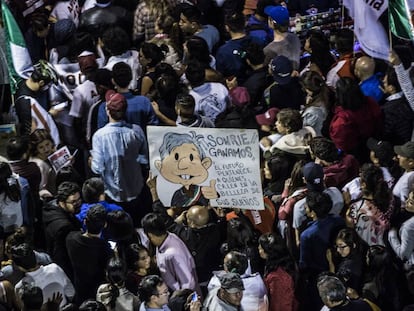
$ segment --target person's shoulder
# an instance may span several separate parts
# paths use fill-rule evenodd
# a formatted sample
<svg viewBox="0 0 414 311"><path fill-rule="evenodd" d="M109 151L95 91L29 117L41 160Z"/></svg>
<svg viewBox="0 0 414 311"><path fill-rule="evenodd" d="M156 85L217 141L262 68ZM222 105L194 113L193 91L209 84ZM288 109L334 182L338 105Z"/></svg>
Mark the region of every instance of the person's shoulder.
<svg viewBox="0 0 414 311"><path fill-rule="evenodd" d="M72 241L77 240L82 236L82 232L80 231L71 231L71 233L70 231L66 237L66 241Z"/></svg>
<svg viewBox="0 0 414 311"><path fill-rule="evenodd" d="M300 40L297 34L292 32L287 32L286 39L293 41L299 41L300 43Z"/></svg>
<svg viewBox="0 0 414 311"><path fill-rule="evenodd" d="M350 300L349 308L345 309L347 310L351 310L366 311L370 311L372 310L369 304L365 301L361 299L356 299L358 300Z"/></svg>
<svg viewBox="0 0 414 311"><path fill-rule="evenodd" d="M213 33L215 33L219 34L219 33L218 29L214 26L210 24L207 24L203 25L203 30Z"/></svg>

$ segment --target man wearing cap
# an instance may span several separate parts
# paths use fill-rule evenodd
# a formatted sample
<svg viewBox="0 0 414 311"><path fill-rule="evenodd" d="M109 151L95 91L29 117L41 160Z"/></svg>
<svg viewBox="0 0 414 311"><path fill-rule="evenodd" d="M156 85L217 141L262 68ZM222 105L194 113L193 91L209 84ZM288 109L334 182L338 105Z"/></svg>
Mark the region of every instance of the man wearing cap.
<svg viewBox="0 0 414 311"><path fill-rule="evenodd" d="M279 109L290 108L300 110L301 106L305 104L305 93L304 93L297 77L293 77L293 71L292 62L286 56L280 55L272 59L269 65L269 73L273 78L274 83L271 84L264 92L262 104L271 107L275 107Z"/></svg>
<svg viewBox="0 0 414 311"><path fill-rule="evenodd" d="M244 287L243 282L239 274L229 272L219 276L220 286L211 290L205 300L203 306L203 310L220 311L242 311L241 302L243 295Z"/></svg>
<svg viewBox="0 0 414 311"><path fill-rule="evenodd" d="M80 54L82 55L78 57L78 61L81 73L85 76L86 80L75 88L73 92L73 97L69 115L75 118L74 126L76 127L77 133L81 134L82 140L86 140L87 118L88 117L90 108L99 102L100 98L95 84L92 80L95 75L98 66L95 55L88 52ZM77 135L78 140L81 136Z"/></svg>
<svg viewBox="0 0 414 311"><path fill-rule="evenodd" d="M279 55L283 55L292 61L293 67L294 70L298 70L299 66L301 50L301 44L297 35L293 33L288 32L289 24L289 12L284 6L267 6L264 11L267 14L269 27L273 29L274 37L273 41L264 48L265 60L265 64L269 64L273 58Z"/></svg>
<svg viewBox="0 0 414 311"><path fill-rule="evenodd" d="M123 207L132 217L135 225L139 224L141 218L145 215L147 206L142 203L147 201L140 197L144 186L143 172L148 164L148 148L145 136L140 126L127 124L124 120L127 104L125 97L122 95L111 90L106 93L106 112L109 119L109 123L95 133L92 138L91 163L91 168L93 172L100 175L104 181L105 185L105 193L109 200Z"/></svg>
<svg viewBox="0 0 414 311"><path fill-rule="evenodd" d="M397 197L401 200L401 207L405 208L407 198L412 187L414 183L414 142L409 141L403 145L399 145L394 147L394 152L397 154L399 165L404 171L403 175L399 179L395 185L393 189L393 195Z"/></svg>
<svg viewBox="0 0 414 311"><path fill-rule="evenodd" d="M314 162L310 162L305 164L302 170L305 182L306 182L306 194L310 192L318 192L327 194L330 198L332 202L332 206L329 212L330 214L339 215L344 205L344 201L341 192L338 188L334 187L325 188L324 179L324 171L322 166ZM293 215L292 226L295 230L296 239L296 243L299 244L299 235L300 231L304 226L306 219L306 195L305 197L297 201L294 206L293 211Z"/></svg>
<svg viewBox="0 0 414 311"><path fill-rule="evenodd" d="M312 220L306 229L300 234L300 251L299 268L301 273L303 273L308 281L306 285L309 301L309 307L305 310L320 310L323 305L316 290L316 284L317 276L321 273L329 270L329 264L326 256L327 250L331 247L333 239L341 229L345 228L345 221L340 215L331 215L330 212L332 208L332 201L327 193L316 192L308 192L306 199L306 213Z"/></svg>
<svg viewBox="0 0 414 311"><path fill-rule="evenodd" d="M33 71L28 79L20 82L17 89L15 97L15 107L18 120L18 128L21 136L26 136L36 129L46 129L51 135L56 146L60 143L59 133L56 125L52 117L47 111L47 93L46 91L52 83L56 83L58 78L56 72L49 62L41 60L33 66Z"/></svg>

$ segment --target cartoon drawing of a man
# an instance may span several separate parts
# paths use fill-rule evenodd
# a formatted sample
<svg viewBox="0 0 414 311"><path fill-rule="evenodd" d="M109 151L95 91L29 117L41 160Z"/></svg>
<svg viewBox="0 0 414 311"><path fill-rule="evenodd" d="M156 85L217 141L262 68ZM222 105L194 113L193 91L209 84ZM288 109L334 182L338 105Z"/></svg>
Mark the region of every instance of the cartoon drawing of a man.
<svg viewBox="0 0 414 311"><path fill-rule="evenodd" d="M171 201L171 206L186 207L196 205L208 205L210 199L218 198L218 194L215 188L216 179L210 180L209 186L198 186L208 179L208 170L212 164L211 158L207 157L199 142L205 136L197 134L192 130L190 134L168 133L164 135L163 142L159 149L161 160L155 160L155 166L163 177L170 182L183 185L183 187L177 190L174 194Z"/></svg>

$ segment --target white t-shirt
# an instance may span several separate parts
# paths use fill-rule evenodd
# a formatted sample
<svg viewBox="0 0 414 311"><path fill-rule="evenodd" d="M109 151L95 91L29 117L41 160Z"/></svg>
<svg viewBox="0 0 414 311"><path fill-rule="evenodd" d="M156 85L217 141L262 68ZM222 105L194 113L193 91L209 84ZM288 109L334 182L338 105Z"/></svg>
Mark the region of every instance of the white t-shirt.
<svg viewBox="0 0 414 311"><path fill-rule="evenodd" d="M120 55L112 56L109 58L104 68L112 71L113 66L117 63L120 62L124 62L128 64L131 68L132 72L132 79L129 85L129 89L133 90L137 88L137 80L139 79L141 72L141 66L138 59L139 59L139 55L138 51L134 50L128 50L128 51Z"/></svg>
<svg viewBox="0 0 414 311"><path fill-rule="evenodd" d="M85 82L76 87L73 93L73 98L70 111L70 115L77 118L82 118L86 119L88 115L89 108L100 100L99 94L96 89L95 83L87 79Z"/></svg>
<svg viewBox="0 0 414 311"><path fill-rule="evenodd" d="M45 266L41 266L36 270L31 272L27 272L25 277L17 283L15 287L16 293L19 293L19 289L23 286L23 282L31 283L35 286L39 287L42 291L43 295L43 301L47 302L48 299L52 299L53 294L57 292L61 293L63 297L62 301L60 305L61 309L68 302L67 298L72 299L75 294L75 290L70 280L60 266L54 263L50 264Z"/></svg>
<svg viewBox="0 0 414 311"><path fill-rule="evenodd" d="M78 28L80 12L80 7L78 3L78 0L71 0L69 1L58 1L55 5L50 15L52 17L57 19L58 20L67 19L71 19Z"/></svg>
<svg viewBox="0 0 414 311"><path fill-rule="evenodd" d="M220 113L225 111L229 103L229 94L227 88L223 84L214 82L207 82L202 85L194 88L190 91L190 95L194 96L195 102L195 113L199 115L204 116L208 118L214 122L216 118Z"/></svg>
<svg viewBox="0 0 414 311"><path fill-rule="evenodd" d="M395 185L393 189L393 195L397 197L401 200L401 207L405 209L405 202L413 185L414 181L414 171L409 171L411 172L404 172L404 173L399 179Z"/></svg>

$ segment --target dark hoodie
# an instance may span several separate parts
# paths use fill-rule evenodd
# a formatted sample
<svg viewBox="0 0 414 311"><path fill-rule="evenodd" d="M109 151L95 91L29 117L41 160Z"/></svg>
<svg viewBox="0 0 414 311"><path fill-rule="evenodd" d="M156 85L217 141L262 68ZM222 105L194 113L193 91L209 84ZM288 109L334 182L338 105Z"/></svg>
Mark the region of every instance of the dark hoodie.
<svg viewBox="0 0 414 311"><path fill-rule="evenodd" d="M48 252L51 256L54 262L62 268L71 280L73 280L73 273L72 268L66 248L66 236L72 231L80 231L81 227L81 224L75 215L71 214L60 208L56 200L53 200L45 205L43 212L43 222L45 230L46 243Z"/></svg>

